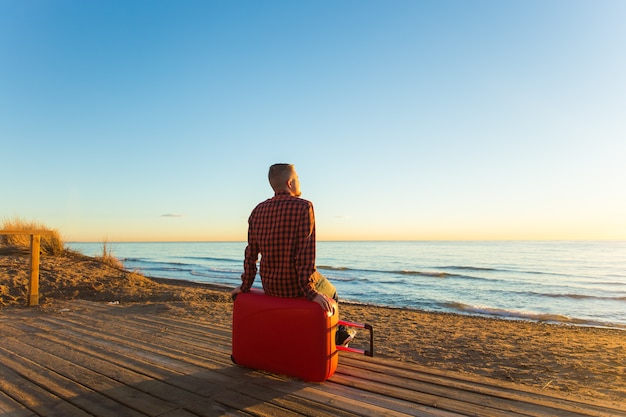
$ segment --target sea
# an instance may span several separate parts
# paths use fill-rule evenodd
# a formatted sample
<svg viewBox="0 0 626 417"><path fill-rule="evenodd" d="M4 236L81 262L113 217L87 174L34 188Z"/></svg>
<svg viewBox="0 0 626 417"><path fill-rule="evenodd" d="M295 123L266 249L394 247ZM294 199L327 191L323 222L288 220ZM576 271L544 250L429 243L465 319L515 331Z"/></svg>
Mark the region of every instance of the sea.
<svg viewBox="0 0 626 417"><path fill-rule="evenodd" d="M626 241L364 241L328 242L317 242L317 267L337 288L341 302L347 302L506 319L556 323L579 326L605 327L626 330ZM107 242L107 249L129 269L150 277L178 279L231 287L239 286L246 242L211 242L115 243ZM69 247L90 256L103 254L103 243L73 243ZM256 277L255 286L260 287L260 278Z"/></svg>

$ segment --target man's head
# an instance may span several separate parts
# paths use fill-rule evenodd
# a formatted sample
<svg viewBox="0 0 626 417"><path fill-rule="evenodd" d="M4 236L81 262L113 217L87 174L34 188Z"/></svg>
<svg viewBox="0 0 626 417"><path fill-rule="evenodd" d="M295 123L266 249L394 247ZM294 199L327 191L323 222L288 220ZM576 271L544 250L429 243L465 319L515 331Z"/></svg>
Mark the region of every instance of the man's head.
<svg viewBox="0 0 626 417"><path fill-rule="evenodd" d="M299 197L301 195L299 179L293 164L280 163L272 165L269 170L268 176L270 184L275 192L288 192L293 196Z"/></svg>

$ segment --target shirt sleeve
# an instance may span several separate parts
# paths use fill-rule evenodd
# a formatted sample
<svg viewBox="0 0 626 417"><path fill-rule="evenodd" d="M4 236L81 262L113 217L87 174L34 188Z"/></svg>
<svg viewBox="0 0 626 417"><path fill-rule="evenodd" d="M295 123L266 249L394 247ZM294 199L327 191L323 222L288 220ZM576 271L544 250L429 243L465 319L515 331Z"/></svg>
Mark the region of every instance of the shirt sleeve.
<svg viewBox="0 0 626 417"><path fill-rule="evenodd" d="M313 299L317 293L313 276L315 269L316 246L315 220L313 207L310 203L303 212L297 229L297 246L295 264L298 277L298 282L303 293L309 300Z"/></svg>
<svg viewBox="0 0 626 417"><path fill-rule="evenodd" d="M257 263L260 250L258 244L251 234L252 225L250 224L252 220L252 214L249 220L248 240L248 244L245 250L244 263L244 271L241 277L242 282L241 289L245 292L249 291L255 280L257 271Z"/></svg>

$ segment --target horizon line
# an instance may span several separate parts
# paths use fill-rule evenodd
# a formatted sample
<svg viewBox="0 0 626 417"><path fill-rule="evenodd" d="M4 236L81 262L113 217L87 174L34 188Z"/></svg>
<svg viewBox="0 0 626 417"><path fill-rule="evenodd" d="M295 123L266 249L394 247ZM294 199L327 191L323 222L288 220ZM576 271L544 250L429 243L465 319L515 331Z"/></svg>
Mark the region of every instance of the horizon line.
<svg viewBox="0 0 626 417"><path fill-rule="evenodd" d="M493 239L488 238L480 239L463 239L458 239L320 239L316 242L412 242L626 242L626 239L620 238L611 239L577 238L545 238L527 239L529 238ZM218 239L216 240L118 240L114 241L108 240L73 240L67 241L64 243L160 243L247 243L247 240L222 240Z"/></svg>

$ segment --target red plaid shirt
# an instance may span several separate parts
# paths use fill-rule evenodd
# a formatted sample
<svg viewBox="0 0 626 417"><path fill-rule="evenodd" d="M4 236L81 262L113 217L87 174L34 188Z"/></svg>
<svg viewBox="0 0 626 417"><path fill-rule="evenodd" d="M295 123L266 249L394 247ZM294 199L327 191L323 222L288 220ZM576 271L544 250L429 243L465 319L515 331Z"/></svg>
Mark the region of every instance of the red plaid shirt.
<svg viewBox="0 0 626 417"><path fill-rule="evenodd" d="M260 270L261 281L265 292L269 295L284 297L305 296L312 300L316 294L314 278L312 276L315 271L316 241L314 212L312 202L282 192L261 203L252 212L248 221L248 245L245 251L244 270L241 289L247 292L254 282L257 270L256 262L261 253Z"/></svg>

